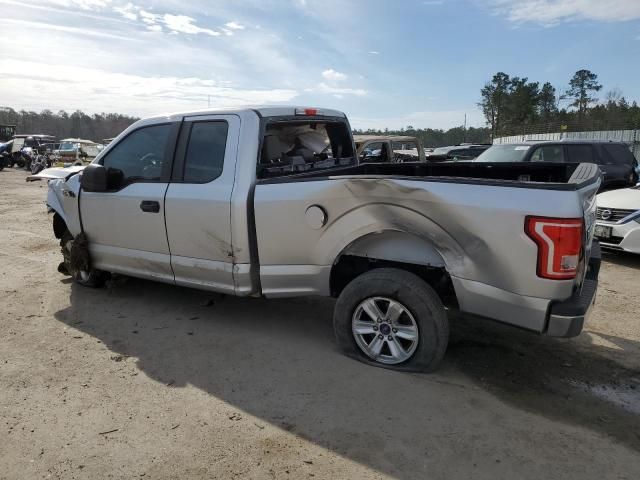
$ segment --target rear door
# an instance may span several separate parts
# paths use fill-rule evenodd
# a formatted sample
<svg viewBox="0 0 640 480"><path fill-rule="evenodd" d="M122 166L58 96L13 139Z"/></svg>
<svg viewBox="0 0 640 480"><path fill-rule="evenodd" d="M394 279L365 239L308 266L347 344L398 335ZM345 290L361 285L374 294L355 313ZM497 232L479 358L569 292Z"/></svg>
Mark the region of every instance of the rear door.
<svg viewBox="0 0 640 480"><path fill-rule="evenodd" d="M617 187L632 186L635 182L635 177L634 170L635 164L633 155L625 144L614 143L606 144L599 145L600 161L600 167L604 174L604 187Z"/></svg>
<svg viewBox="0 0 640 480"><path fill-rule="evenodd" d="M177 284L230 293L234 291L233 271L234 259L234 249L231 236L231 196L233 188L241 117L234 115L210 115L184 118L176 153L176 159L171 182L168 188L165 202L167 235L171 254L171 263Z"/></svg>
<svg viewBox="0 0 640 480"><path fill-rule="evenodd" d="M110 150L99 162L110 170L112 188L105 192L91 192L81 191L79 202L83 230L88 236L93 262L98 269L165 281L173 281L164 217L164 198L168 185L179 122L143 126L131 132Z"/></svg>

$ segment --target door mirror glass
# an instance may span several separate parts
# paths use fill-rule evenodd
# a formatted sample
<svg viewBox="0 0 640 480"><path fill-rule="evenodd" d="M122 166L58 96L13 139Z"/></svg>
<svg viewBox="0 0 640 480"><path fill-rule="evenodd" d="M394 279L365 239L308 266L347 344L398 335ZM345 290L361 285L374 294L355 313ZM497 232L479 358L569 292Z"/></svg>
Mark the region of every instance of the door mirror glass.
<svg viewBox="0 0 640 480"><path fill-rule="evenodd" d="M88 192L102 192L106 191L108 186L107 177L107 170L103 165L95 164L89 164L82 172L80 182L82 189Z"/></svg>

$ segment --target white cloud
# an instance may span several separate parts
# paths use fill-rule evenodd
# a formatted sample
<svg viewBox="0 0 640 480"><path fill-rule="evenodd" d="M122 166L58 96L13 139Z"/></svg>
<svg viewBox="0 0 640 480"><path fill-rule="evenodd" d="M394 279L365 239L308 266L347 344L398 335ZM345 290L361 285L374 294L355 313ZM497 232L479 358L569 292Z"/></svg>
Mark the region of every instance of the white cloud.
<svg viewBox="0 0 640 480"><path fill-rule="evenodd" d="M504 15L511 21L515 23L522 23L533 22L548 26L554 25L562 22L587 20L596 21L626 21L640 18L640 0L489 0L496 13Z"/></svg>
<svg viewBox="0 0 640 480"><path fill-rule="evenodd" d="M196 19L185 15L164 14L162 21L171 32L177 32L189 34L197 34L201 33L213 36L219 36L220 32L205 28L199 27L193 23Z"/></svg>
<svg viewBox="0 0 640 480"><path fill-rule="evenodd" d="M141 19L144 23L150 24L154 24L160 20L162 16L158 14L154 14L150 12L140 9L139 12Z"/></svg>
<svg viewBox="0 0 640 480"><path fill-rule="evenodd" d="M308 89L305 91L312 92L316 92L325 94L342 95L342 96L346 95L363 96L367 95L367 90L359 88L337 87L321 82L314 88Z"/></svg>
<svg viewBox="0 0 640 480"><path fill-rule="evenodd" d="M18 25L24 27L61 32L89 37L93 37L110 39L129 40L131 38L97 30L92 30L79 27L75 27L59 25L48 23L39 22L17 19L6 18L1 22L5 25Z"/></svg>
<svg viewBox="0 0 640 480"><path fill-rule="evenodd" d="M347 75L343 73L337 71L333 69L328 69L322 72L322 77L329 81L333 82L337 82L342 81L347 79Z"/></svg>
<svg viewBox="0 0 640 480"><path fill-rule="evenodd" d="M85 10L94 10L103 8L107 6L111 3L111 0L43 0L43 3L51 4L57 6L69 8L72 7L79 8Z"/></svg>
<svg viewBox="0 0 640 480"><path fill-rule="evenodd" d="M215 107L222 107L270 103L289 102L299 95L295 89L248 89L234 87L225 82L193 77L159 76L145 76L110 72L99 69L71 66L61 69L39 62L31 62L8 58L3 60L4 69L0 73L0 81L3 86L3 95L15 99L14 108L32 108L38 110L43 108L72 110L79 109L91 112L114 111L136 115L148 115L171 111L190 110L206 107L208 95ZM48 92L45 101L42 95L43 91Z"/></svg>
<svg viewBox="0 0 640 480"><path fill-rule="evenodd" d="M368 54L373 55L379 55L380 52L379 51L371 50L373 51L369 51Z"/></svg>
<svg viewBox="0 0 640 480"><path fill-rule="evenodd" d="M138 19L138 16L135 10L135 6L131 3L127 3L127 4L121 7L114 7L114 11L121 14L125 18L129 20L133 20L134 21Z"/></svg>
<svg viewBox="0 0 640 480"><path fill-rule="evenodd" d="M232 30L244 30L245 28L245 26L234 21L230 21L232 22L228 22L224 25L228 28Z"/></svg>

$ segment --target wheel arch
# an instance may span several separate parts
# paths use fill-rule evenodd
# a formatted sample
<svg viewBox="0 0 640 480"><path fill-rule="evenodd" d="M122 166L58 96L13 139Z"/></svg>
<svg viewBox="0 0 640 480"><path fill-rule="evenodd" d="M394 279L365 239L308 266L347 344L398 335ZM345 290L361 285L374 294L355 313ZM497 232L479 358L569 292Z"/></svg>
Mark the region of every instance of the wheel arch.
<svg viewBox="0 0 640 480"><path fill-rule="evenodd" d="M361 236L345 247L337 257L331 269L329 283L332 296L338 296L348 283L365 272L378 268L395 268L414 273L435 289L444 303L451 305L457 303L455 292L452 284L444 255L434 244L411 233L394 230L387 230L379 232L374 232Z"/></svg>

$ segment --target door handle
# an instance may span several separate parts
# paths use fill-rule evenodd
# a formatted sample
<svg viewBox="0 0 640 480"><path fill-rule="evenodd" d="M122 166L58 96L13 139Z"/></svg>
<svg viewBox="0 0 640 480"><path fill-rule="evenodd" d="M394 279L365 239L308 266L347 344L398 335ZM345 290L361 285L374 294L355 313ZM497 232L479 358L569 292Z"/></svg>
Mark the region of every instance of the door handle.
<svg viewBox="0 0 640 480"><path fill-rule="evenodd" d="M153 201L143 200L140 204L140 209L144 212L158 213L160 210L160 205L158 201Z"/></svg>

